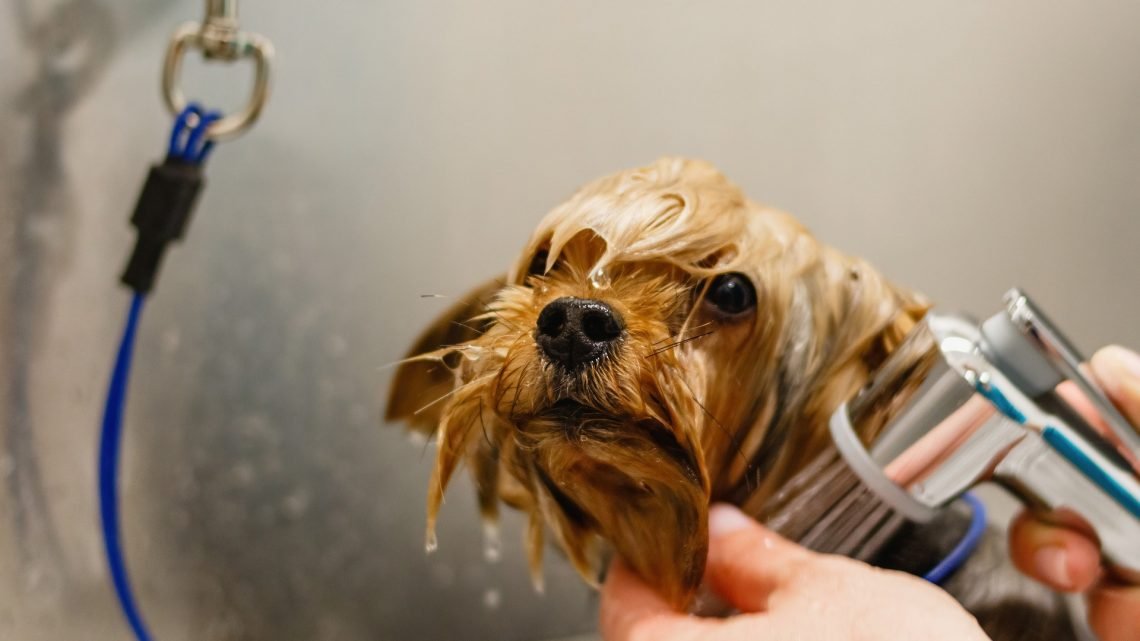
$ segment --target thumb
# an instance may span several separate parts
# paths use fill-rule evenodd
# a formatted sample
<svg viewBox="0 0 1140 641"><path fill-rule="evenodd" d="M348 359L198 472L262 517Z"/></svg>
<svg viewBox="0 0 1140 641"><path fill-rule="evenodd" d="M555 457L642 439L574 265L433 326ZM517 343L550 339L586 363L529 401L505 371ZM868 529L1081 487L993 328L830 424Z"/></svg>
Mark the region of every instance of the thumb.
<svg viewBox="0 0 1140 641"><path fill-rule="evenodd" d="M720 620L702 619L675 612L666 600L635 574L619 559L615 559L609 569L602 591L599 616L600 622L599 630L603 639L607 641L693 641L707 637L723 624Z"/></svg>
<svg viewBox="0 0 1140 641"><path fill-rule="evenodd" d="M708 583L721 597L743 612L758 612L766 609L769 596L793 578L815 555L807 549L781 537L730 505L718 504L709 511L709 553L705 576Z"/></svg>

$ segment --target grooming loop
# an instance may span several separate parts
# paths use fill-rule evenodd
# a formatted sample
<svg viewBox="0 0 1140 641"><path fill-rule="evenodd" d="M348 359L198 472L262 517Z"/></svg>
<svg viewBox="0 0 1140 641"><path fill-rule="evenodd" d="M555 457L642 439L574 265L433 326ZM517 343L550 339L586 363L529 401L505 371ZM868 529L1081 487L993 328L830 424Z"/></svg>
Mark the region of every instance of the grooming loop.
<svg viewBox="0 0 1140 641"><path fill-rule="evenodd" d="M183 59L188 48L199 49L205 59L232 62L251 57L254 63L254 81L249 100L242 110L213 122L205 133L210 140L222 140L234 138L250 127L258 118L268 98L271 61L273 56L273 48L269 40L260 35L241 31L238 26L236 0L207 0L205 17L201 23L191 22L183 24L174 32L167 50L163 67L162 86L164 100L172 115L180 115L189 104L180 87L180 74Z"/></svg>

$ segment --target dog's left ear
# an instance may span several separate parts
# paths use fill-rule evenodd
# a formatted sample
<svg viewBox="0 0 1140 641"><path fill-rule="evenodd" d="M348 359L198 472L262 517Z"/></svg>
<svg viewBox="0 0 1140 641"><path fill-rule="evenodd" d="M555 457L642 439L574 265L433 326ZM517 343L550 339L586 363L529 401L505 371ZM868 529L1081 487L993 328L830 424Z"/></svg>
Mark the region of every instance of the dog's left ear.
<svg viewBox="0 0 1140 641"><path fill-rule="evenodd" d="M431 404L450 392L456 384L455 374L442 363L430 360L403 362L397 370L389 394L385 415L386 421L406 421L412 429L431 435L436 431L445 402ZM409 358L475 339L484 332L488 321L474 319L485 312L489 303L505 284L505 277L498 277L475 288L448 309L423 332L407 355Z"/></svg>

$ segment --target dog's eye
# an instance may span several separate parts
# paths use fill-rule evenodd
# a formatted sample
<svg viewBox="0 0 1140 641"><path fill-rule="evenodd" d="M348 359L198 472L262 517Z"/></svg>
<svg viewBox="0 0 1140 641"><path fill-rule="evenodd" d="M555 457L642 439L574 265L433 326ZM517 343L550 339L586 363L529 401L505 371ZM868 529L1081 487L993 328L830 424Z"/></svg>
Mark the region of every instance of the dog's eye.
<svg viewBox="0 0 1140 641"><path fill-rule="evenodd" d="M726 316L738 316L754 309L757 303L755 290L749 279L741 273L729 273L716 276L709 286L705 300L706 304L711 305L719 313Z"/></svg>
<svg viewBox="0 0 1140 641"><path fill-rule="evenodd" d="M528 275L533 276L542 276L545 272L546 264L548 257L548 250L542 249L537 252L530 263L528 270Z"/></svg>

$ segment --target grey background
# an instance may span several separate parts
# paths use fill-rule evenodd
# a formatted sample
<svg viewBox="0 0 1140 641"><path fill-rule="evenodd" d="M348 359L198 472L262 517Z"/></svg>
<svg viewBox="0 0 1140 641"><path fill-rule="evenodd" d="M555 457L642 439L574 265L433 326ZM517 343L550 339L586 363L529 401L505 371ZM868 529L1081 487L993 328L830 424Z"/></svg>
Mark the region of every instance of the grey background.
<svg viewBox="0 0 1140 641"><path fill-rule="evenodd" d="M1086 352L1109 341L1140 345L1137 250L1140 233L1140 5L1130 2L841 1L759 2L559 1L244 2L243 27L270 36L279 51L271 103L253 133L217 149L189 240L169 255L159 288L144 314L124 449L124 537L142 607L158 639L542 639L591 631L597 601L552 554L544 597L532 594L522 560L517 518L508 518L503 562L484 564L470 488L464 479L449 492L436 555L423 554L423 500L431 453L378 422L390 364L447 301L420 294L455 295L505 269L539 217L586 180L669 153L713 160L755 198L791 211L824 238L949 306L987 314L1006 287L1019 283L1038 298ZM170 119L159 106L158 71L167 36L180 21L199 18L199 2L3 0L0 4L0 370L3 383L0 518L0 637L20 641L128 638L107 584L97 526L95 459L101 401L128 296L115 284L133 237L125 222L148 164L160 156ZM245 97L249 69L202 65L195 55L186 62L186 93L233 110Z"/></svg>

